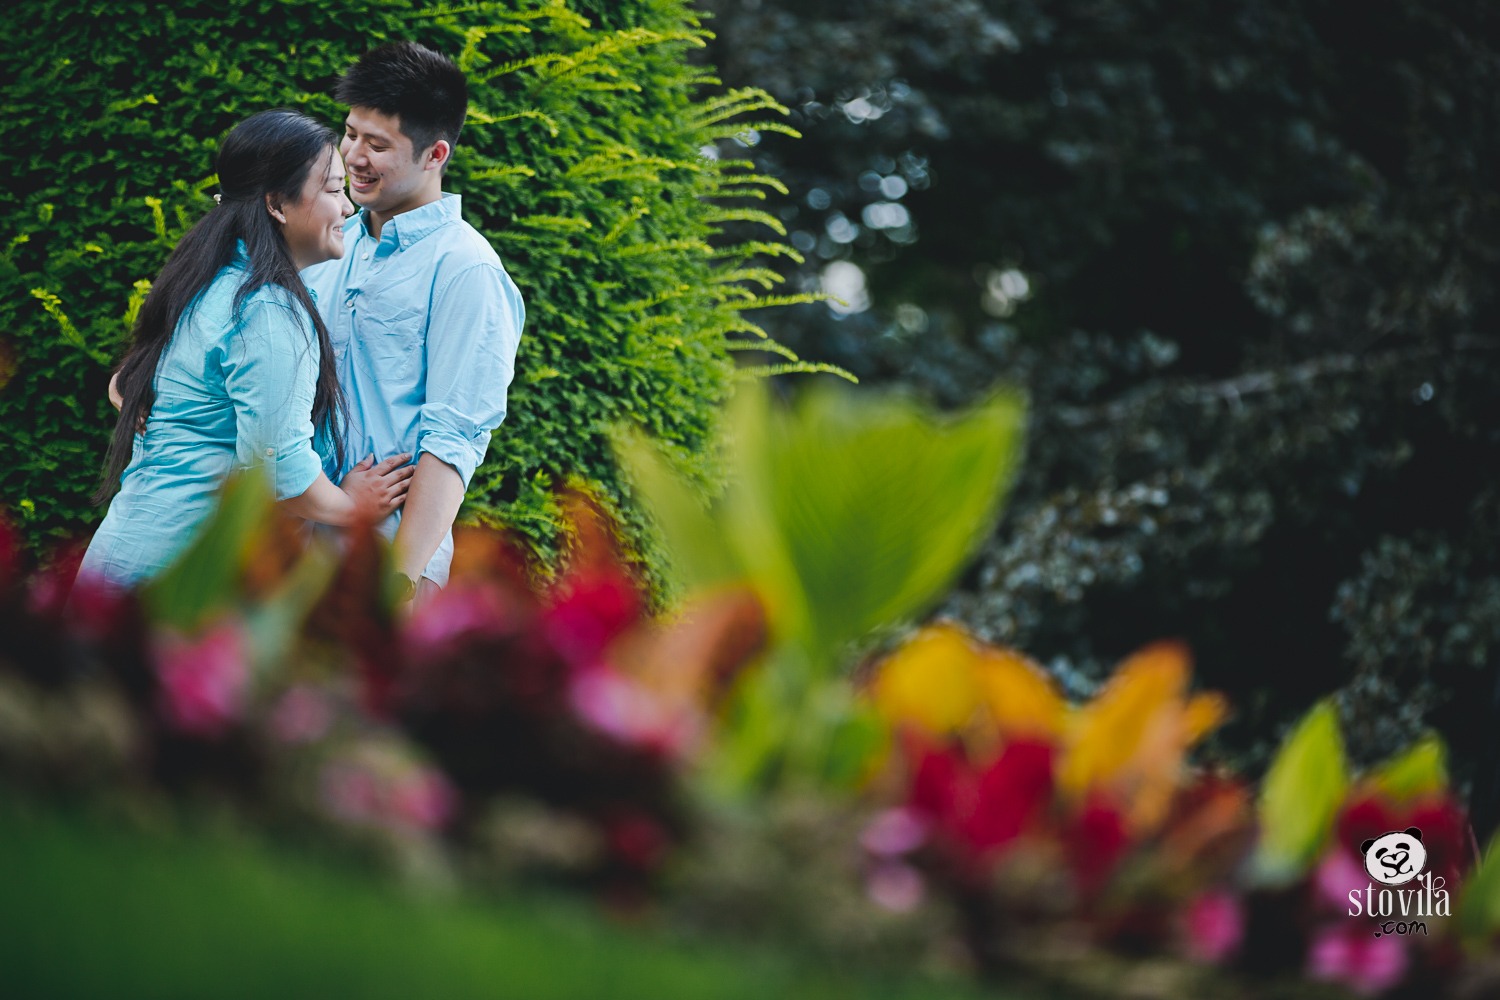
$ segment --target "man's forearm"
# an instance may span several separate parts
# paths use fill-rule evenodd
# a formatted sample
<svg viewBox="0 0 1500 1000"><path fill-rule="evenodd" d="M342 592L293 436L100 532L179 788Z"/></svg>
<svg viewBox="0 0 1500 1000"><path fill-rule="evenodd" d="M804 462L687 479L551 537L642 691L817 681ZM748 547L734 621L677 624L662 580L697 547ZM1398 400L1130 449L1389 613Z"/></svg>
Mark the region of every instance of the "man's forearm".
<svg viewBox="0 0 1500 1000"><path fill-rule="evenodd" d="M452 466L428 453L422 453L419 459L405 503L395 540L396 569L417 581L451 527L464 498L465 490L462 478Z"/></svg>

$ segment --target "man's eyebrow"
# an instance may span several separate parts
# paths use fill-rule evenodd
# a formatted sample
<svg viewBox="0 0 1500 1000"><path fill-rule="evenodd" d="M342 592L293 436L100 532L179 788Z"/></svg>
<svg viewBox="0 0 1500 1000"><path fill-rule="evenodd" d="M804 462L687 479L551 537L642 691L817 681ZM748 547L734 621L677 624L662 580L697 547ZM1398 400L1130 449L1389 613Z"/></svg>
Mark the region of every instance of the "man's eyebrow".
<svg viewBox="0 0 1500 1000"><path fill-rule="evenodd" d="M364 129L363 134L366 138L376 142L387 144L391 144L391 139L383 133L369 129ZM358 133L360 130L356 129L352 124L346 122L345 127L347 131Z"/></svg>

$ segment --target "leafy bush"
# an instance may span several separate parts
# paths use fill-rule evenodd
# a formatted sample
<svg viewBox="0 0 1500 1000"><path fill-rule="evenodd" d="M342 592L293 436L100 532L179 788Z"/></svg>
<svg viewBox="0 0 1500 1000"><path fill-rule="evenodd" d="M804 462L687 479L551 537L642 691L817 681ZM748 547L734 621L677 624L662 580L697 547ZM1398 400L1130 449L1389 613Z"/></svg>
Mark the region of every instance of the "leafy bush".
<svg viewBox="0 0 1500 1000"><path fill-rule="evenodd" d="M744 206L780 185L702 151L742 127L726 121L775 106L756 91L714 92L711 75L682 59L706 34L679 0L553 3L519 0L453 6L379 1L153 5L65 1L22 5L5 18L10 57L0 70L3 93L0 216L0 418L0 485L31 541L75 535L98 514L86 506L113 414L104 398L107 375L146 287L178 236L210 205L212 159L220 136L242 116L272 106L296 106L336 124L343 114L328 95L335 79L366 48L390 38L411 38L454 56L472 80L470 118L445 187L463 195L465 216L491 239L525 296L529 311L506 421L470 491L468 514L512 525L543 551L552 551L560 527L548 488L573 474L598 483L632 510L610 463L605 428L619 420L643 427L701 485L714 479L704 448L734 372L731 349L767 343L741 314L773 280L751 263L758 254L795 254L775 240L726 246L718 231L727 220L780 224Z"/></svg>

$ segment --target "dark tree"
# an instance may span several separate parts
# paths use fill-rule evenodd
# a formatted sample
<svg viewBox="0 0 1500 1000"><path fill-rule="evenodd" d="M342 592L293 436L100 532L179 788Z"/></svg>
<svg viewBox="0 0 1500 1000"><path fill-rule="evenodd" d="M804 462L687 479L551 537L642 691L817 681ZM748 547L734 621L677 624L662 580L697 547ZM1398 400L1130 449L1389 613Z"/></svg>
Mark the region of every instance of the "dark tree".
<svg viewBox="0 0 1500 1000"><path fill-rule="evenodd" d="M1490 756L1500 652L1500 362L1495 274L1500 242L1500 15L1480 0L1379 0L1366 4L1249 0L873 0L860 6L803 0L709 0L718 39L708 55L729 85L761 84L787 104L803 139L746 135L750 155L791 188L782 216L806 258L799 280L864 278L869 308L843 313L815 305L765 319L774 334L804 353L957 405L1002 380L1024 384L1033 399L1028 461L1006 519L946 611L1043 659L1069 684L1085 689L1134 645L1167 634L1191 641L1203 683L1228 691L1240 712L1223 745L1256 760L1286 720L1329 691L1340 691L1355 756L1380 757L1429 724L1445 732L1461 776Z"/></svg>

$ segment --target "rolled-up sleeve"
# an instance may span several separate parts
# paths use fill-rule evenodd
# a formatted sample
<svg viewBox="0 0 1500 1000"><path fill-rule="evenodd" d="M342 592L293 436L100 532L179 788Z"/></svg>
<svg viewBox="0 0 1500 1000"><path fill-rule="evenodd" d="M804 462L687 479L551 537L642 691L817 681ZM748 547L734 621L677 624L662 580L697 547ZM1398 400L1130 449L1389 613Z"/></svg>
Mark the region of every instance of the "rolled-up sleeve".
<svg viewBox="0 0 1500 1000"><path fill-rule="evenodd" d="M309 320L293 304L255 296L244 304L240 323L225 341L222 362L226 389L236 416L236 466L264 465L271 474L278 501L301 495L312 485L323 468L313 446L312 406L319 369L319 357Z"/></svg>
<svg viewBox="0 0 1500 1000"><path fill-rule="evenodd" d="M416 454L430 453L458 471L466 488L486 454L492 433L506 418L508 391L524 319L524 308L519 291L502 268L488 262L468 266L435 294L426 343L425 402L419 413Z"/></svg>

